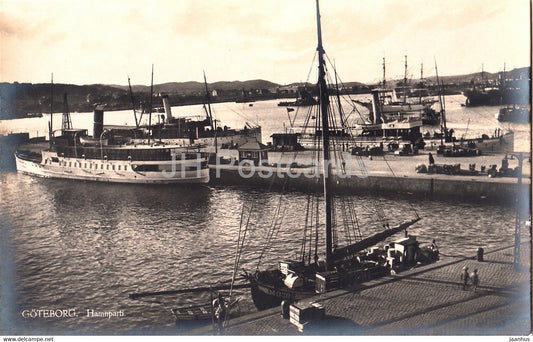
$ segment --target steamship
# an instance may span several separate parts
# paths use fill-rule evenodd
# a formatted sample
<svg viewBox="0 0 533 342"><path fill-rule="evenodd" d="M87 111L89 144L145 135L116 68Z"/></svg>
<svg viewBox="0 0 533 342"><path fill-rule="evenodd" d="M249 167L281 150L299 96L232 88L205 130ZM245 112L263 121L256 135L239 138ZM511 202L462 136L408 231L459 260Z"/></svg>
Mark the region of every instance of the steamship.
<svg viewBox="0 0 533 342"><path fill-rule="evenodd" d="M69 127L54 131L50 131L50 146L39 153L21 149L16 151L15 156L17 171L23 173L48 178L58 178L106 182L129 183L158 183L162 184L179 183L207 183L209 179L208 159L200 153L198 145L182 145L164 144L151 138L151 132L147 134L143 128L123 126L103 126L104 110L98 107L94 111L94 118L93 135L89 137L87 129L73 129ZM138 139L144 137L148 139Z"/></svg>
<svg viewBox="0 0 533 342"><path fill-rule="evenodd" d="M168 144L172 144L183 145L195 143L211 147L234 148L245 144L248 140L255 141L253 140L261 141L261 127L253 124L247 123L243 129L233 129L227 126L217 127L216 122L211 113L209 102L205 111L206 115L204 119L194 119L186 117L173 117L168 95L164 94L160 94L163 105L163 115L157 124L145 128L151 130L158 141Z"/></svg>

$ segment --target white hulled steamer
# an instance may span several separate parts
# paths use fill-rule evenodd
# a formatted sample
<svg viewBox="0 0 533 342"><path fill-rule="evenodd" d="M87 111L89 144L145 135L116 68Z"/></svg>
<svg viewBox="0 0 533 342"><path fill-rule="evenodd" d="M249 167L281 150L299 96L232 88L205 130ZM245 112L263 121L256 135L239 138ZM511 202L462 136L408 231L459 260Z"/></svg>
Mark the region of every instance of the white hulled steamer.
<svg viewBox="0 0 533 342"><path fill-rule="evenodd" d="M37 153L28 152L20 150L15 154L17 171L26 174L43 177L107 182L148 184L153 183L167 184L176 183L209 183L209 171L206 158L199 153L197 146L181 146L159 143L153 140L145 143L139 143L135 138L143 133L134 127L112 127L104 129L103 122L103 110L97 108L94 112L94 122L93 137L88 136L88 129L62 129L58 137L51 133L50 148Z"/></svg>

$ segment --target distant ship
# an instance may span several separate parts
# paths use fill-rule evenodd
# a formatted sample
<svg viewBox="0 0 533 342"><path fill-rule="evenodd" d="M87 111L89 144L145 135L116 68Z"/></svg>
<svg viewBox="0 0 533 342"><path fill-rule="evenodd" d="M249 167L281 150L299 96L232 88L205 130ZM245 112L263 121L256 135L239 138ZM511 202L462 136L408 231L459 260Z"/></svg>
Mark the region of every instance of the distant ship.
<svg viewBox="0 0 533 342"><path fill-rule="evenodd" d="M317 102L314 98L307 90L303 89L301 91L300 89L299 97L294 101L283 101L278 103L278 106L312 106L317 104Z"/></svg>
<svg viewBox="0 0 533 342"><path fill-rule="evenodd" d="M471 88L463 91L463 95L466 97L465 106L480 106L511 105L515 104L520 105L530 104L531 74L530 67L526 71L522 71L517 75L515 74L512 78L508 78L505 71L501 72L499 82L489 81L485 81L482 70L482 80L480 84L473 83Z"/></svg>
<svg viewBox="0 0 533 342"><path fill-rule="evenodd" d="M387 120L401 120L408 117L414 119L419 119L423 125L439 125L441 121L440 116L431 106L437 101L432 99L421 99L417 102L410 102L400 100L395 90L389 89L383 89L379 88L372 91L372 93L377 92L379 96L377 100L379 110L383 118ZM366 102L354 99L352 101L365 107L370 111L374 110L372 101Z"/></svg>
<svg viewBox="0 0 533 342"><path fill-rule="evenodd" d="M183 146L194 144L204 145L208 147L214 147L229 148L241 146L249 140L254 140L261 141L261 127L247 122L243 129L233 129L227 126L219 127L213 118L209 107L204 107L206 114L205 118L179 117L175 117L172 115L170 103L167 95L161 95L165 115L159 123L148 126L141 126L151 131L155 139L159 142L167 144L175 144Z"/></svg>
<svg viewBox="0 0 533 342"><path fill-rule="evenodd" d="M531 123L531 113L530 109L526 106L513 105L509 105L501 108L496 116L497 120L503 122L527 123Z"/></svg>
<svg viewBox="0 0 533 342"><path fill-rule="evenodd" d="M496 105L500 105L503 101L499 88L495 87L484 87L480 88L474 88L463 91L463 94L466 98L465 106L473 106Z"/></svg>

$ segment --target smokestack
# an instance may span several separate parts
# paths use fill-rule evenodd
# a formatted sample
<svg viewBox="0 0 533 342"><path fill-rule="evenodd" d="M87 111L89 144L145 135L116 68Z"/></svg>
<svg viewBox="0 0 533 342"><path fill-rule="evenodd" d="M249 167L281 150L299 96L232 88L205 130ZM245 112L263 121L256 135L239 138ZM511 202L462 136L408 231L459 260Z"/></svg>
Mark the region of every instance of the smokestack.
<svg viewBox="0 0 533 342"><path fill-rule="evenodd" d="M169 101L168 95L161 95L162 99L166 117L166 122L168 123L172 119L171 108Z"/></svg>
<svg viewBox="0 0 533 342"><path fill-rule="evenodd" d="M379 99L379 94L378 90L373 90L371 91L372 95L372 109L373 113L372 118L373 124L377 124L381 122L380 104Z"/></svg>
<svg viewBox="0 0 533 342"><path fill-rule="evenodd" d="M93 138L98 139L102 133L103 131L103 116L104 112L102 108L98 106L94 108L94 115L93 134Z"/></svg>

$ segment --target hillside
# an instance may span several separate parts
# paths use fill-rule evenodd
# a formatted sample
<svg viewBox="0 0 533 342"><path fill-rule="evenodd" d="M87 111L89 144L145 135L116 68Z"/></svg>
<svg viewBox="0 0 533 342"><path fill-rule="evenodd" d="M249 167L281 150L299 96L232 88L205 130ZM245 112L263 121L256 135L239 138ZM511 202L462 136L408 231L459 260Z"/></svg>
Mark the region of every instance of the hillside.
<svg viewBox="0 0 533 342"><path fill-rule="evenodd" d="M272 89L281 86L275 83L263 80L251 80L247 81L226 81L216 82L209 84L208 82L208 88L211 90L239 90L246 89L244 90L257 89ZM172 82L154 85L154 93L178 93L184 95L188 95L201 93L205 93L205 83L190 81L188 82ZM134 93L143 92L150 92L150 86L138 85L132 85L132 89ZM123 90L128 90L128 86L113 85L113 87Z"/></svg>
<svg viewBox="0 0 533 342"><path fill-rule="evenodd" d="M482 78L486 80L498 81L500 76L500 72L496 73L483 72L483 76L481 72L477 72L464 75L440 76L439 75L439 79L444 83L449 83L462 84L474 82L481 82ZM522 68L517 68L506 72L506 78L511 79L530 78L530 67L524 67ZM436 76L426 77L426 80L436 83Z"/></svg>
<svg viewBox="0 0 533 342"><path fill-rule="evenodd" d="M68 109L73 112L82 112L93 111L95 104L101 104L108 110L130 109L132 105L128 85L108 85L96 84L88 85L54 84L53 91L53 106L54 112L62 112L64 107L63 102L64 93L68 94ZM0 83L0 120L5 119L25 117L30 113L50 113L50 84L16 83ZM211 102L223 102L241 100L262 100L278 98L293 98L297 96L297 88L304 86L312 89L313 85L295 82L287 85L281 85L265 80L256 79L245 81L221 81L208 84L209 90L213 92ZM172 82L154 85L154 94L167 93L172 106L205 103L205 85L200 82L189 82ZM481 72L463 75L445 76L440 77L446 88L451 93L459 94L465 89L471 86L472 82L477 83L482 79ZM142 85L133 85L135 108L145 107L149 103L150 95L150 86ZM358 82L348 82L339 85L344 93L368 93L372 85L368 85ZM522 79L526 84L530 78L530 66L506 71L506 78ZM495 84L499 79L501 73L492 73L484 72L483 78ZM430 85L436 83L436 76L425 78L425 83ZM391 83L400 83L404 80L391 80ZM153 106L158 106L162 104L156 101ZM412 79L409 83L417 82Z"/></svg>

